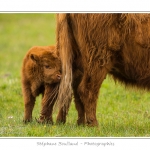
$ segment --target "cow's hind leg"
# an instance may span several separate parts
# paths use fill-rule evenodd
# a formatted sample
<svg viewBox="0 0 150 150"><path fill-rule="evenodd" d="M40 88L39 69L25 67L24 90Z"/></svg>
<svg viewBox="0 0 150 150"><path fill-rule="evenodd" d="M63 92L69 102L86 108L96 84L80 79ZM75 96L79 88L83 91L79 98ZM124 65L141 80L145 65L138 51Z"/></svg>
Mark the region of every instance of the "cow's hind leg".
<svg viewBox="0 0 150 150"><path fill-rule="evenodd" d="M100 67L95 70L91 70L90 72L85 71L83 77L83 78L79 86L79 87L78 91L82 102L84 107L83 108L84 112L85 110L86 119L88 126L98 126L98 122L96 116L96 108L97 102L99 91L99 89L102 83L105 78L107 73L107 69L104 67ZM83 114L81 117L84 116ZM94 72L94 74L91 73Z"/></svg>
<svg viewBox="0 0 150 150"><path fill-rule="evenodd" d="M71 98L68 102L68 104L67 104L60 109L57 116L56 123L59 124L63 123L64 125L66 122L66 117L68 113L71 102Z"/></svg>
<svg viewBox="0 0 150 150"><path fill-rule="evenodd" d="M73 75L73 87L74 99L76 108L78 112L78 119L77 121L78 125L85 124L85 114L84 107L79 95L77 90L83 74L80 70L76 69L75 68ZM55 122L60 123L65 123L66 121L66 117L68 113L71 102L72 99L69 100L67 105L62 107L59 111L58 115L57 116L57 121Z"/></svg>
<svg viewBox="0 0 150 150"><path fill-rule="evenodd" d="M86 121L85 115L85 111L83 103L81 100L79 95L77 91L77 88L74 87L73 89L74 91L74 99L76 108L78 112L78 117L77 124L80 125L85 125Z"/></svg>
<svg viewBox="0 0 150 150"><path fill-rule="evenodd" d="M76 109L77 109L78 114L78 118L77 123L79 125L84 125L86 121L85 114L84 106L80 98L80 96L78 92L78 88L82 78L83 74L83 72L79 71L81 70L76 69L73 74L74 74L73 83L74 100Z"/></svg>

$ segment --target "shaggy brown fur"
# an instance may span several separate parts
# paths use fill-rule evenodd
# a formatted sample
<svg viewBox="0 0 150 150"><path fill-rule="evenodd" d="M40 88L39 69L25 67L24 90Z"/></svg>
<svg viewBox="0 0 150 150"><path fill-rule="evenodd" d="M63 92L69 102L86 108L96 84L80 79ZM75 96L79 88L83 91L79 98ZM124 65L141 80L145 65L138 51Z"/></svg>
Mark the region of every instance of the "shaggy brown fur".
<svg viewBox="0 0 150 150"><path fill-rule="evenodd" d="M58 103L60 107L69 103L72 92L72 85L73 87L76 108L78 112L78 124L84 124L86 123L90 126L97 126L98 124L96 116L96 105L100 87L107 74L111 75L115 80L120 81L126 85L130 85L150 90L150 14L57 14L57 48L60 53L62 64L62 78L59 91L59 95ZM74 76L79 69L82 73L78 79L74 80Z"/></svg>
<svg viewBox="0 0 150 150"><path fill-rule="evenodd" d="M23 93L25 110L24 113L24 122L27 122L32 120L32 113L35 102L36 97L41 93L43 94L42 102L42 106L40 116L38 122L45 122L53 123L52 116L53 106L57 97L59 84L61 77L61 63L57 53L56 54L55 47L53 46L37 46L32 48L31 48L26 55L23 61L22 72L22 89ZM62 109L60 112L60 116L62 114L61 113Z"/></svg>

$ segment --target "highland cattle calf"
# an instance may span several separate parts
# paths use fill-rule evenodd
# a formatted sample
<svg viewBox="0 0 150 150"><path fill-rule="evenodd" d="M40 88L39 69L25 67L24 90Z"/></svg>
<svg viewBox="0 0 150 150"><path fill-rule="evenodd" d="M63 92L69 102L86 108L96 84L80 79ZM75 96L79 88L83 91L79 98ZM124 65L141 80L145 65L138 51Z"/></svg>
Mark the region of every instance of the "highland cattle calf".
<svg viewBox="0 0 150 150"><path fill-rule="evenodd" d="M28 122L32 120L32 113L34 106L36 98L39 94L43 94L42 102L42 106L40 116L38 120L36 120L40 123L46 122L49 123L53 123L52 115L53 107L57 97L58 93L59 81L60 83L61 77L61 63L57 53L54 46L36 46L32 48L31 48L26 55L23 61L22 70L22 88L24 100L24 105L25 109L24 114L24 122ZM61 120L61 117L59 117L59 120Z"/></svg>
<svg viewBox="0 0 150 150"><path fill-rule="evenodd" d="M112 13L104 14L91 14L57 14L57 48L60 54L62 65L62 78L59 90L58 103L61 108L69 103L71 96L73 87L76 108L78 112L78 122L77 120L78 125L87 123L90 126L97 126L98 122L96 116L96 110L97 100L99 92L101 85L107 74L112 76L115 80L125 84L126 85L136 86L136 87L145 89L150 90L150 14L123 14L119 13L111 14ZM78 72L78 71L82 72L75 80L74 77Z"/></svg>

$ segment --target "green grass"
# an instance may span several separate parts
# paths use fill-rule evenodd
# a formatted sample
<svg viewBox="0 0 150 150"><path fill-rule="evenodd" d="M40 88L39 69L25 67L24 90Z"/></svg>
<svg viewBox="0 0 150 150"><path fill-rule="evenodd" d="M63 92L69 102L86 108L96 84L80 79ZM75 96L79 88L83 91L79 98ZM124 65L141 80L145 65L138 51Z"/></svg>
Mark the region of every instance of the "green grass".
<svg viewBox="0 0 150 150"><path fill-rule="evenodd" d="M130 89L126 90L123 86L119 85L115 85L114 81L108 78L104 82L101 89L101 93L99 97L97 109L97 116L99 124L98 128L85 127L76 125L77 116L77 112L75 109L74 103L72 103L67 119L66 125L55 125L38 124L34 119L33 122L26 125L22 123L23 117L24 106L23 105L23 99L21 91L21 82L20 72L21 68L22 60L25 54L29 48L35 45L51 45L55 44L55 14L0 14L0 137L136 137L146 137L150 136L150 95L148 92L134 91ZM36 103L33 113L34 118L39 116L40 109L41 97L38 97ZM57 113L55 111L54 116L55 121Z"/></svg>

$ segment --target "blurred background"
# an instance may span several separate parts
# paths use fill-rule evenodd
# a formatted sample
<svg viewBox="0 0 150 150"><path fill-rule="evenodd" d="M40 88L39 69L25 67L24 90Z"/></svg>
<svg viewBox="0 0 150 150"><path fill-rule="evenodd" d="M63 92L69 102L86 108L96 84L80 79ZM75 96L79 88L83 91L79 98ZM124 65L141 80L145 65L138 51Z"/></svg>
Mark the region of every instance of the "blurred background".
<svg viewBox="0 0 150 150"><path fill-rule="evenodd" d="M0 14L0 76L2 77L11 76L18 77L20 73L19 73L21 65L22 60L25 54L28 50L30 48L33 46L38 45L51 45L55 44L55 15L53 14L23 14L11 14L7 13L9 14Z"/></svg>

